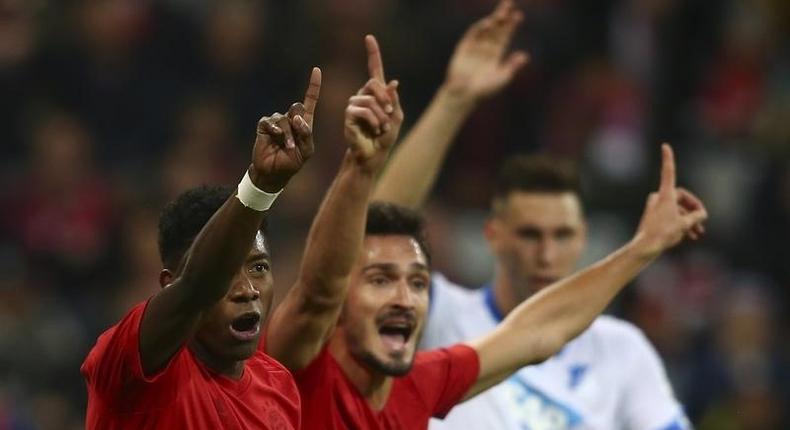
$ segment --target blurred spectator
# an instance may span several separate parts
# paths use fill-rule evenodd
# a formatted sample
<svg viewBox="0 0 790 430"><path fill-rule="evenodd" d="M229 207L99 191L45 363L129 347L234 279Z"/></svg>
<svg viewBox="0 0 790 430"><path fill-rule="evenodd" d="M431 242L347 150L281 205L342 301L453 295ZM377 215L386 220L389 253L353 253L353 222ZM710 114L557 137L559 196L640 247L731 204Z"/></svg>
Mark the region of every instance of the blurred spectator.
<svg viewBox="0 0 790 430"><path fill-rule="evenodd" d="M31 81L29 64L38 47L40 27L36 25L35 17L40 8L40 2L19 0L5 0L0 3L0 101L0 127L4 134L3 150L4 160L0 165L4 171L12 169L13 161L17 161L23 150L20 144L23 136L21 124L24 118L21 106L30 93L30 88L34 85Z"/></svg>
<svg viewBox="0 0 790 430"><path fill-rule="evenodd" d="M163 157L160 186L164 193L163 197L165 202L172 200L184 190L206 183L232 183L238 173L238 166L244 165L234 147L243 146L234 142L230 121L231 117L225 105L218 100L206 99L199 99L186 104L179 117L173 142L168 147ZM248 142L253 142L256 120L246 127L250 130Z"/></svg>
<svg viewBox="0 0 790 430"><path fill-rule="evenodd" d="M88 291L99 279L96 275L105 271L115 222L114 203L109 184L93 163L91 137L83 124L75 117L57 111L43 116L34 128L30 150L30 161L25 172L12 182L6 192L7 209L4 214L4 230L9 232L12 241L22 248L32 264L46 270L36 270L36 276L43 277L55 287L73 291Z"/></svg>
<svg viewBox="0 0 790 430"><path fill-rule="evenodd" d="M764 430L781 428L787 412L782 409L780 399L788 384L787 361L780 354L776 344L775 321L776 309L772 299L758 279L746 279L735 285L730 291L723 292L714 337L714 349L701 361L698 376L703 383L694 390L706 392L700 397L709 402L700 421L700 429L735 429Z"/></svg>

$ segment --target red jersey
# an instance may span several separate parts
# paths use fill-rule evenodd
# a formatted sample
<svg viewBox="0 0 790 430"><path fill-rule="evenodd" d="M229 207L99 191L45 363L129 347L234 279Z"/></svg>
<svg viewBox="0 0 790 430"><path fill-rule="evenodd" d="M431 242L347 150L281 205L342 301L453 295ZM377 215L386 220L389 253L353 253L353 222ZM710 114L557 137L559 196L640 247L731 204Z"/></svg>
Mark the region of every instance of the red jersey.
<svg viewBox="0 0 790 430"><path fill-rule="evenodd" d="M475 382L479 373L479 359L475 350L465 345L456 345L451 347L425 352L417 352L411 371L405 376L394 379L390 395L383 409L379 411L373 410L344 373L339 364L325 346L318 357L306 368L294 374L302 399L302 420L305 429L349 430L411 430L426 429L431 416L443 418L463 397Z"/></svg>
<svg viewBox="0 0 790 430"><path fill-rule="evenodd" d="M246 361L242 377L237 381L208 369L187 347L182 347L171 359L166 367L154 375L147 376L143 373L139 351L139 329L146 302L134 307L124 319L101 335L81 367L81 371L87 382L88 392L87 429L256 429L287 430L300 428L299 395L292 376L285 368L260 349Z"/></svg>

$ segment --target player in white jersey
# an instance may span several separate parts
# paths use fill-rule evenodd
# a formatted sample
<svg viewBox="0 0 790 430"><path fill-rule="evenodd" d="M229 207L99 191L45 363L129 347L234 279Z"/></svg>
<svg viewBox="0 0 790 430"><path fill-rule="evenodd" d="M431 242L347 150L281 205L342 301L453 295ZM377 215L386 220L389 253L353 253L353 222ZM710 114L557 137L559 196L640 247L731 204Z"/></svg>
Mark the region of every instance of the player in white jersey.
<svg viewBox="0 0 790 430"><path fill-rule="evenodd" d="M429 429L519 429L542 430L577 429L639 429L678 430L690 428L680 406L673 396L658 356L639 330L629 323L607 316L601 316L582 334L564 347L561 352L543 363L525 367L495 387L456 407L443 421L433 420ZM433 277L431 310L422 345L429 348L449 345L461 340L475 338L494 329L503 317L494 300L491 284L473 291L452 283L438 273Z"/></svg>
<svg viewBox="0 0 790 430"><path fill-rule="evenodd" d="M549 430L572 429L621 430L684 430L691 427L673 394L658 356L640 330L627 322L604 316L597 318L589 328L563 348L561 352L541 364L525 367L499 385L454 409L444 420L431 422L431 429L506 429ZM453 284L440 275L434 275L429 320L423 343L427 347L441 346L477 337L490 331L517 305L548 285L572 273L582 253L586 237L586 227L575 172L568 163L549 158L513 157L501 171L492 206L492 213L484 228L485 235L496 258L495 276L491 284L475 292ZM395 154L381 179L374 198L416 208L421 206L432 185L453 138L479 100L500 90L526 61L526 53L516 52L503 60L505 49L521 18L511 1L503 0L492 14L475 23L460 41L450 62L446 80L421 118Z"/></svg>

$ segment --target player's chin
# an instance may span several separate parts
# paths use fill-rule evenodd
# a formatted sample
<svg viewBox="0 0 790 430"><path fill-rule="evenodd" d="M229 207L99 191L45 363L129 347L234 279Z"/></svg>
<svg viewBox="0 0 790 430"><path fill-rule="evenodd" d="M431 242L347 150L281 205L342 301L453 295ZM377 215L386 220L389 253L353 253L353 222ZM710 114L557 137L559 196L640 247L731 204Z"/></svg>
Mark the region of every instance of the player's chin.
<svg viewBox="0 0 790 430"><path fill-rule="evenodd" d="M384 373L390 376L405 376L411 369L413 364L415 352L413 348L407 351L399 352L389 352L381 362L386 371Z"/></svg>
<svg viewBox="0 0 790 430"><path fill-rule="evenodd" d="M244 360L248 359L254 355L258 348L259 337L256 337L247 341L241 342L237 341L228 346L227 350L227 355L231 356L234 360Z"/></svg>
<svg viewBox="0 0 790 430"><path fill-rule="evenodd" d="M389 360L384 363L384 373L388 376L397 377L404 376L409 373L412 367L413 360Z"/></svg>

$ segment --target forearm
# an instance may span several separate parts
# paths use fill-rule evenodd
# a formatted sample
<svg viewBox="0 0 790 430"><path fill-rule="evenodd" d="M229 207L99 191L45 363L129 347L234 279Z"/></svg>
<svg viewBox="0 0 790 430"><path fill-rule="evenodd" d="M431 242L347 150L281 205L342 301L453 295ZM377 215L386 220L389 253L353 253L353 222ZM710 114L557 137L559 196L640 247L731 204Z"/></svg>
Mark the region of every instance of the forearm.
<svg viewBox="0 0 790 430"><path fill-rule="evenodd" d="M344 158L340 169L317 213L308 236L298 282L299 287L303 289L304 299L333 303L343 303L343 289L347 287L347 279L361 247L364 234L368 202L376 173L360 166L348 152Z"/></svg>
<svg viewBox="0 0 790 430"><path fill-rule="evenodd" d="M568 342L584 331L603 310L618 292L658 255L657 251L650 250L639 239L635 239L596 264L544 289L516 307L492 333L467 343L479 353L481 367L478 380L464 398L468 398L498 383L523 366L543 361L554 355Z"/></svg>
<svg viewBox="0 0 790 430"><path fill-rule="evenodd" d="M475 100L453 92L441 87L423 114L396 151L378 182L372 199L390 202L416 209L422 206L433 186L451 143L475 106Z"/></svg>
<svg viewBox="0 0 790 430"><path fill-rule="evenodd" d="M281 304L277 307L269 324L265 351L293 371L304 368L318 353L342 306L348 286L350 272L362 246L369 198L373 185L375 173L359 167L350 154L346 154L340 169L329 189L312 224L308 237L298 280Z"/></svg>
<svg viewBox="0 0 790 430"><path fill-rule="evenodd" d="M585 269L544 289L514 309L502 324L508 325L516 337L528 336L533 341L524 343L530 348L518 352L517 355L524 364L544 360L555 354L561 347L584 331L603 310L626 284L636 277L638 273L658 256L658 252L647 247L638 239L635 239L604 259ZM512 344L519 345L519 341Z"/></svg>

